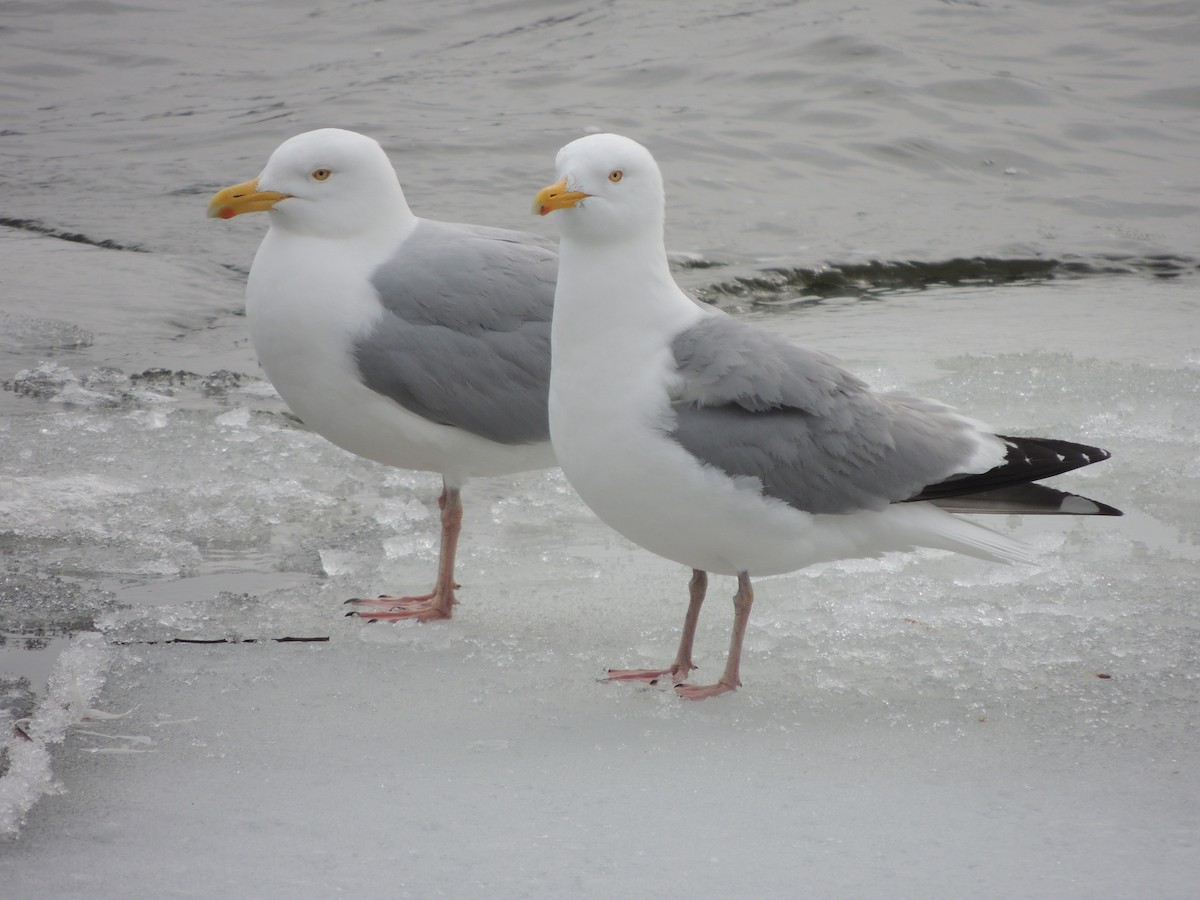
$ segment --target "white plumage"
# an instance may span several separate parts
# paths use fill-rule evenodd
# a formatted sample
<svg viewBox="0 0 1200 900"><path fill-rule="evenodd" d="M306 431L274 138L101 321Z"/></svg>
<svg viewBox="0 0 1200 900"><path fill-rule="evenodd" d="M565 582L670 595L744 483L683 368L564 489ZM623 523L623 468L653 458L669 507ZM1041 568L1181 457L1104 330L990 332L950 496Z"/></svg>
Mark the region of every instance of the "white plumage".
<svg viewBox="0 0 1200 900"><path fill-rule="evenodd" d="M734 633L727 668L717 685L677 688L684 697L702 698L737 688L741 640L751 603L750 576L783 573L825 560L876 555L925 545L1001 561L1028 559L1024 546L937 507L958 495L985 496L995 512L1073 512L1116 513L1109 507L1046 488L1021 484L1108 456L1104 451L1055 441L1000 437L941 404L898 392L877 394L826 355L787 343L731 317L703 309L679 289L670 275L663 241L664 195L659 168L645 147L618 135L593 135L568 144L557 156L559 183L540 192L534 207L543 214L560 208L562 237L553 327L549 422L559 464L582 498L602 519L633 542L695 570L691 604L678 657L670 669L610 673L616 678L671 674L681 681L692 667L691 641L708 571L739 577Z"/></svg>
<svg viewBox="0 0 1200 900"><path fill-rule="evenodd" d="M252 343L266 375L303 423L348 451L391 466L443 474L441 547L436 584L430 594L351 601L373 619L448 618L455 600L454 560L461 519L460 488L471 478L553 466L545 409L549 367L549 330L556 260L541 238L520 233L419 219L411 212L391 164L377 141L353 132L325 129L296 136L278 147L257 179L220 191L210 202L210 215L227 219L244 212L267 211L272 223L256 255L247 284L247 315Z"/></svg>

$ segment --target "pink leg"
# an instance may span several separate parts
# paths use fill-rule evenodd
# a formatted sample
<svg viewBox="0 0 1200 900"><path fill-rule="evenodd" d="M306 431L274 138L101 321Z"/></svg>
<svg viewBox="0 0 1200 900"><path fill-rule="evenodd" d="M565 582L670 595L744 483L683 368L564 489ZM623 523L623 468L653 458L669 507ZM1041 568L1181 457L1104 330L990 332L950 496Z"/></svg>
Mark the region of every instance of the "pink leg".
<svg viewBox="0 0 1200 900"><path fill-rule="evenodd" d="M453 606L458 602L453 591L458 587L454 580L455 557L462 519L462 508L459 489L450 487L444 483L443 490L438 501L441 512L441 540L436 585L431 593L417 596L395 597L386 595L368 599L355 598L346 602L366 609L349 612L348 616L365 618L371 621L395 621L403 619L426 621L451 618Z"/></svg>
<svg viewBox="0 0 1200 900"><path fill-rule="evenodd" d="M746 629L753 600L753 591L748 573L742 571L738 576L738 590L734 597L735 617L725 671L716 684L704 686L697 686L682 684L676 686L676 692L682 699L693 700L701 700L735 690L741 684L739 672L740 660Z"/></svg>
<svg viewBox="0 0 1200 900"><path fill-rule="evenodd" d="M645 669L618 670L609 669L605 681L618 681L639 680L655 684L660 677L670 675L674 683L684 681L695 667L692 662L692 653L695 633L702 604L705 597L707 585L707 574L702 570L694 569L689 586L689 605L676 658L670 668L657 670Z"/></svg>

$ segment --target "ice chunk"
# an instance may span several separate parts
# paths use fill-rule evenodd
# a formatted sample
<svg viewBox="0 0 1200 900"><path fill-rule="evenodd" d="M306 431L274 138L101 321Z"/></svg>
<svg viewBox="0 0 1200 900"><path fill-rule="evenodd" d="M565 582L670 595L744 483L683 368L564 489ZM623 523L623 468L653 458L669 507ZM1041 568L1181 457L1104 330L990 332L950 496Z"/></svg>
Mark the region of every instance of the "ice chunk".
<svg viewBox="0 0 1200 900"><path fill-rule="evenodd" d="M18 831L26 814L41 797L59 789L51 769L51 748L64 741L71 726L88 718L92 703L102 687L111 655L99 634L86 633L75 638L68 649L60 656L50 680L47 694L29 717L15 720L7 713L0 713L0 731L5 764L0 779L0 836Z"/></svg>

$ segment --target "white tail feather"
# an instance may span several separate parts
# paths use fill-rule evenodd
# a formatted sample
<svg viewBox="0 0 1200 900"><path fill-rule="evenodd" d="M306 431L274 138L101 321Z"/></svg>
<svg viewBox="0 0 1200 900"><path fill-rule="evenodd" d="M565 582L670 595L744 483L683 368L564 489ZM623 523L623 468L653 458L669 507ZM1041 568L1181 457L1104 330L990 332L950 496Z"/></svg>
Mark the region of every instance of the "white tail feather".
<svg viewBox="0 0 1200 900"><path fill-rule="evenodd" d="M1010 563L1032 563L1036 559L1033 548L1022 542L1008 537L986 527L950 514L929 503L916 503L907 506L911 515L908 524L920 527L926 534L915 541L924 546L945 549L992 561Z"/></svg>

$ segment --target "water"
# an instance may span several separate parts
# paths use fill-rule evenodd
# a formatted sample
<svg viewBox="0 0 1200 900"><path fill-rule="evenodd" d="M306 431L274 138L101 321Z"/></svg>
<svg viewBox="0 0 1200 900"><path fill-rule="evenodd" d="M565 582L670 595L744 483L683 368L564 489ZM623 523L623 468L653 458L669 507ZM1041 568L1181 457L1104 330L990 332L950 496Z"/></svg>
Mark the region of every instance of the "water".
<svg viewBox="0 0 1200 900"><path fill-rule="evenodd" d="M0 2L3 205L0 209L0 634L0 700L39 740L10 740L0 787L0 866L8 896L331 896L770 896L806 885L818 896L1187 896L1197 879L1196 769L1200 384L1196 234L1200 233L1200 13L1192 3L438 3L41 2ZM665 168L669 244L685 286L762 326L833 352L874 384L934 395L1003 428L1077 438L1111 448L1114 460L1071 476L1070 485L1127 510L1123 520L999 522L1043 551L1036 569L1004 569L932 554L816 568L761 584L739 695L699 708L591 682L606 667L668 660L683 612L684 575L600 527L554 471L480 482L468 488L460 614L446 627L366 629L340 617L339 601L358 593L423 588L432 568L435 476L384 470L345 454L295 424L256 367L241 312L244 277L265 223L203 219L210 192L253 176L284 137L326 124L356 128L384 142L420 215L555 233L527 210L560 145L589 129L619 130L648 144ZM700 665L717 669L728 628L718 580L697 640ZM76 722L86 707L130 716Z"/></svg>

